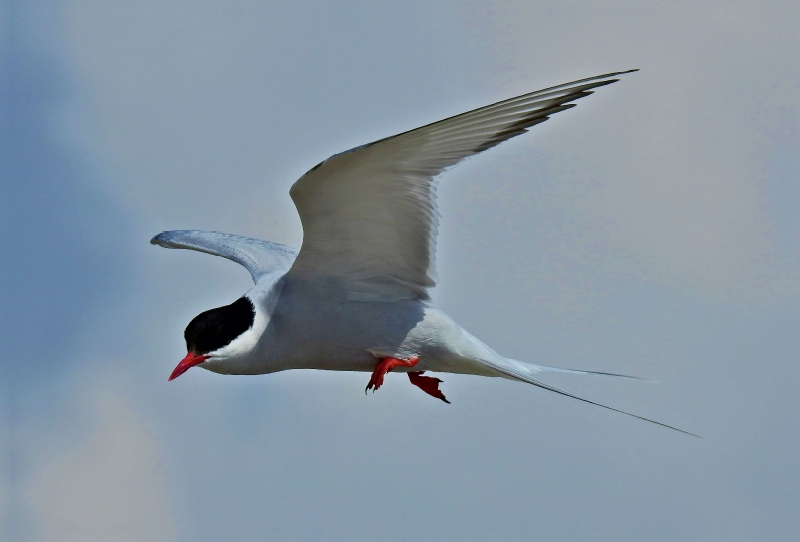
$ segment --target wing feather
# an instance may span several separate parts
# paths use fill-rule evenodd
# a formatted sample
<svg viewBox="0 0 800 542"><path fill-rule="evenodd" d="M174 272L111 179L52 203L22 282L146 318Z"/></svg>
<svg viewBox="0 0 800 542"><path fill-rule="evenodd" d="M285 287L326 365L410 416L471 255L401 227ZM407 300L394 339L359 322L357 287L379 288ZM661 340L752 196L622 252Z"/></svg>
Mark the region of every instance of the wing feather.
<svg viewBox="0 0 800 542"><path fill-rule="evenodd" d="M276 274L285 274L290 268L298 253L297 249L276 243L234 235L217 232L194 230L175 230L162 232L151 239L151 244L174 249L190 249L226 258L242 265L249 271L255 283L264 277Z"/></svg>
<svg viewBox="0 0 800 542"><path fill-rule="evenodd" d="M523 133L557 113L575 106L572 102L590 95L593 89L618 81L614 77L629 72L616 72L559 85L506 100L337 154L314 167L295 183L290 192L303 224L304 236L302 248L288 275L305 278L335 277L343 284L350 299L364 301L395 300L405 298L428 299L428 289L436 284L435 247L439 216L436 204L436 179L439 174L467 158Z"/></svg>

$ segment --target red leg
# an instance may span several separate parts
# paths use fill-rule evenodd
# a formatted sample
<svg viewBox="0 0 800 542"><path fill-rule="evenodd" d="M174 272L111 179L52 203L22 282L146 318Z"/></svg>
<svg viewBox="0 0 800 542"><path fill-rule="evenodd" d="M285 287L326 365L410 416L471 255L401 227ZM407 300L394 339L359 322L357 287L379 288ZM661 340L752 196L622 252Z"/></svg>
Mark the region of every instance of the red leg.
<svg viewBox="0 0 800 542"><path fill-rule="evenodd" d="M377 364L372 374L370 381L365 389L365 393L372 388L374 393L374 391L380 388L384 381L384 375L397 366L414 367L418 362L420 358L416 357L410 360L402 360L394 358L384 358Z"/></svg>
<svg viewBox="0 0 800 542"><path fill-rule="evenodd" d="M426 393L434 397L438 398L447 403L450 404L450 403L439 389L438 387L442 380L437 378L431 377L423 376L424 370L419 372L407 372L408 376L411 383L421 389Z"/></svg>

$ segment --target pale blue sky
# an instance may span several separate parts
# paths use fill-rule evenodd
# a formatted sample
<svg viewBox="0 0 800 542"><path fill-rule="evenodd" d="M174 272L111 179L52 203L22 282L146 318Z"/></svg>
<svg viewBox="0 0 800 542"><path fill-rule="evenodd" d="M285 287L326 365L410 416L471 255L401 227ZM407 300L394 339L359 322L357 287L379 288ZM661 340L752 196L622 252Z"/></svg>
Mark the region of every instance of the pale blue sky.
<svg viewBox="0 0 800 542"><path fill-rule="evenodd" d="M412 1L390 6L364 2L268 4L256 2L38 0L3 3L2 154L3 359L0 494L4 516L0 538L16 541L81 540L213 541L222 540L787 540L800 534L797 461L800 294L800 78L797 69L799 6L790 2L675 2L662 6L634 2ZM551 365L636 374L660 381L651 383L561 377L550 382L586 397L704 435L702 441L511 381L443 374L450 405L433 400L391 374L378 394L363 396L367 374L295 372L256 377L226 377L195 369L170 384L165 380L184 352L182 330L195 313L230 302L249 287L245 269L205 254L158 249L147 242L162 229L210 229L299 245L303 235L287 189L300 174L332 153L520 93L586 76L630 68L642 70L580 102L578 107L449 172L441 181L438 306L503 355Z"/></svg>

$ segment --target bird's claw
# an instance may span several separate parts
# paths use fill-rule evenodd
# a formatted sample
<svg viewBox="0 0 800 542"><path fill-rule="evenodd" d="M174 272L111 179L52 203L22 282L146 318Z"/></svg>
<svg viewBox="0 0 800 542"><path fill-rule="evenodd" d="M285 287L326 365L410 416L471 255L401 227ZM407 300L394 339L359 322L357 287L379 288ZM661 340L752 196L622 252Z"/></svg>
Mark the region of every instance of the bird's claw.
<svg viewBox="0 0 800 542"><path fill-rule="evenodd" d="M439 384L443 382L441 379L433 377L423 376L424 371L418 372L407 372L408 376L411 383L424 391L424 392L449 404L451 403L439 389Z"/></svg>
<svg viewBox="0 0 800 542"><path fill-rule="evenodd" d="M402 360L395 358L384 358L378 362L365 389L365 393L366 395L368 390L372 389L373 393L383 385L385 374L397 366L413 367L419 362L419 358L416 357L409 360Z"/></svg>

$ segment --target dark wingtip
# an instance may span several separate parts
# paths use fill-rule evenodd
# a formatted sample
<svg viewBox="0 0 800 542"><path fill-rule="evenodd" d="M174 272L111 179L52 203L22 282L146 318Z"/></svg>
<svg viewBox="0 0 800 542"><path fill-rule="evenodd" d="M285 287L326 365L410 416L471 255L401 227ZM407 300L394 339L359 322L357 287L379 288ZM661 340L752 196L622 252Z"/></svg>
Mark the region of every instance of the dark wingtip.
<svg viewBox="0 0 800 542"><path fill-rule="evenodd" d="M165 236L171 232L165 231L158 234L151 238L150 244L155 245L161 246L167 248L171 248L165 243L169 243Z"/></svg>

